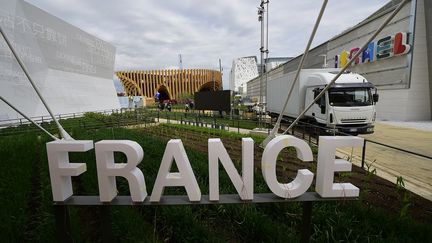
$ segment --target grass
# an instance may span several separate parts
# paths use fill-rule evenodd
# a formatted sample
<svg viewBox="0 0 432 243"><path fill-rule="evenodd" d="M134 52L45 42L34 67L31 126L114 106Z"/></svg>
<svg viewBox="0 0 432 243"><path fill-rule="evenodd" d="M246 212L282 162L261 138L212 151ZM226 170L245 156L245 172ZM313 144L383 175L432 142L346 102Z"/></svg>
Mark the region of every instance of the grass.
<svg viewBox="0 0 432 243"><path fill-rule="evenodd" d="M4 223L0 224L0 230L3 240L18 242L26 240L42 241L42 239L53 240L53 218L49 212L52 199L49 184L49 177L42 168L47 167L46 160L43 155L45 138L31 134L25 134L12 137L8 137L0 139L0 196L1 200L0 217Z"/></svg>
<svg viewBox="0 0 432 243"><path fill-rule="evenodd" d="M288 203L224 205L158 206L108 206L112 220L112 232L115 240L122 242L224 242L228 241L277 242L291 242L299 241L299 230L301 226L301 203ZM0 236L3 242L20 242L24 241L45 242L55 242L55 227L52 209L52 200L45 146L49 138L32 133L0 137L0 218L4 223L0 225ZM352 242L430 242L432 238L432 226L416 223L408 217L394 217L376 208L366 206L360 202L314 202L312 242L348 241ZM139 167L144 173L148 191L150 195L166 144L167 139L151 136L144 130L135 130L120 128L103 128L88 130L79 125L69 129L75 139L89 139L95 142L104 139L129 139L137 142L144 148L144 158ZM101 216L104 212L99 207L71 207L71 218L74 238L79 241L100 242L102 233L101 224ZM75 194L81 195L98 195L94 150L84 153L71 153L70 158L71 162L85 162L88 168L87 172L73 180ZM203 195L208 193L208 177L207 154L196 150L193 146L185 148ZM199 127L167 124L154 129L166 129L173 133L208 134L212 136L237 140L240 147L240 134L219 130L211 130ZM236 193L226 173L220 171L220 193ZM269 192L259 169L255 171L255 192ZM118 178L119 195L129 195L126 179ZM185 194L183 187L166 190L166 194ZM105 117L95 117L91 115L84 118L88 123L105 119ZM116 162L122 162L126 158L121 154L116 154ZM253 137L256 144L260 143L261 137ZM236 160L235 164L239 168L240 163ZM30 223L32 227L25 226Z"/></svg>

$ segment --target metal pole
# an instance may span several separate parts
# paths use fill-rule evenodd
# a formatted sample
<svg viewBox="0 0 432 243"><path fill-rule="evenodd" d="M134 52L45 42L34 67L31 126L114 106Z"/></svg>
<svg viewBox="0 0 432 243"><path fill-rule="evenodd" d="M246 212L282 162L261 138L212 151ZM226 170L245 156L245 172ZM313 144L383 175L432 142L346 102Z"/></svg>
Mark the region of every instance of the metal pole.
<svg viewBox="0 0 432 243"><path fill-rule="evenodd" d="M103 207L102 205L100 212L101 224L102 238L103 242L115 242L112 230L112 220L110 206L108 205L104 205Z"/></svg>
<svg viewBox="0 0 432 243"><path fill-rule="evenodd" d="M268 28L269 22L269 0L267 0L266 9L266 42L265 46L266 48L265 52L266 56L265 59L265 68L267 68L268 59L269 49L269 43L268 45L269 37L269 26ZM266 111L266 102L263 101L265 96L265 101L267 100L267 88L265 94L263 91L263 98L261 110L261 120L263 120L262 116L266 117L265 114L267 114L263 111ZM265 73L265 81L263 84L263 86L267 84L268 80L268 71L270 70L266 70ZM266 124L266 120L265 120L261 122L264 128L264 124Z"/></svg>
<svg viewBox="0 0 432 243"><path fill-rule="evenodd" d="M22 116L28 120L48 135L55 140L59 140L58 138L53 135L41 126L38 124L33 120L20 111L6 100L1 96L0 95L0 99L17 112ZM20 120L21 122L21 119Z"/></svg>
<svg viewBox="0 0 432 243"><path fill-rule="evenodd" d="M294 126L303 116L313 105L316 101L320 99L322 95L324 95L327 90L329 89L348 67L350 67L353 62L360 56L367 47L370 42L376 37L401 9L405 3L406 3L410 0L405 0L398 5L398 6L392 13L382 24L375 32L365 43L362 47L339 72L330 82L305 109L301 113L295 120L286 130L283 134L287 134L285 133Z"/></svg>
<svg viewBox="0 0 432 243"><path fill-rule="evenodd" d="M259 105L262 104L263 100L263 85L264 65L264 17L265 9L264 4L266 3L265 0L261 0L261 3L258 11L258 15L259 15L258 19L261 23L261 35L260 54L260 71L261 69L260 78L260 89L259 87L260 92ZM261 111L258 118L258 127L261 128ZM258 106L258 111L260 108L260 106Z"/></svg>
<svg viewBox="0 0 432 243"><path fill-rule="evenodd" d="M312 201L306 201L302 203L303 208L302 219L301 239L300 242L304 243L310 241L311 226L312 210Z"/></svg>
<svg viewBox="0 0 432 243"><path fill-rule="evenodd" d="M366 144L367 140L365 138L364 141L362 151L362 155L361 168L364 169L365 158L366 148Z"/></svg>
<svg viewBox="0 0 432 243"><path fill-rule="evenodd" d="M215 83L214 72L216 71L212 70L212 75L213 87L213 91L217 90L215 88Z"/></svg>
<svg viewBox="0 0 432 243"><path fill-rule="evenodd" d="M269 136L263 141L262 145L265 146L270 140L274 138L279 128L283 115L284 112L287 106L289 99L294 88L294 86L298 79L301 70L303 66L309 51L311 45L319 25L323 14L327 4L328 0L324 0L317 19L314 26L308 42L299 64L294 80L284 104L283 108L280 113L278 117L277 121Z"/></svg>
<svg viewBox="0 0 432 243"><path fill-rule="evenodd" d="M53 205L55 218L56 230L56 234L58 242L66 242L64 243L74 242L72 237L72 233L71 229L69 212L68 207L67 205Z"/></svg>
<svg viewBox="0 0 432 243"><path fill-rule="evenodd" d="M0 32L9 48L26 76L35 91L44 105L48 112L55 122L61 136L65 139L69 140L73 140L73 139L63 128L57 120L37 87L33 81L26 68L24 64L20 59L16 52L15 52L14 48L4 32L1 26L0 27Z"/></svg>
<svg viewBox="0 0 432 243"><path fill-rule="evenodd" d="M219 57L219 69L221 77L221 85L219 89L219 90L223 90L223 88L222 85L223 87L222 76L223 76L222 71L221 60Z"/></svg>

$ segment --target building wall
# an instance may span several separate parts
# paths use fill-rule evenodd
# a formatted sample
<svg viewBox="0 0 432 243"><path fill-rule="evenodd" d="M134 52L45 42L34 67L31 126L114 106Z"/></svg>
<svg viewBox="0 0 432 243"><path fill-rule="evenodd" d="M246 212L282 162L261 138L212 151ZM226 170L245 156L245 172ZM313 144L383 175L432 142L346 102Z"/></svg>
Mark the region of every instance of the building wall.
<svg viewBox="0 0 432 243"><path fill-rule="evenodd" d="M39 90L51 109L56 114L75 113L120 108L112 79L115 56L115 47L108 43L22 0L0 0L0 24L5 33ZM0 36L0 95L28 116L32 117L49 115L48 113L7 45L4 39ZM21 118L19 114L2 102L0 102L0 121L5 120Z"/></svg>
<svg viewBox="0 0 432 243"><path fill-rule="evenodd" d="M266 80L270 78L274 79L278 78L284 74L297 70L299 64L301 59L302 55L293 58L286 63L279 66L271 70L264 75L263 76L262 84L263 94L264 98L263 99L265 103L266 89ZM324 64L324 56L321 56L326 54L327 48L327 42L312 49L309 53L307 58L304 63L304 68L322 68ZM257 98L260 96L260 76L247 82L247 96Z"/></svg>
<svg viewBox="0 0 432 243"><path fill-rule="evenodd" d="M137 96L155 97L157 91L167 91L171 99L177 99L179 94L192 94L201 90L218 90L222 88L221 74L219 71L202 69L186 69L184 70L157 70L135 71L118 71L116 74L124 87L127 96Z"/></svg>
<svg viewBox="0 0 432 243"><path fill-rule="evenodd" d="M425 0L412 0L406 4L390 23L377 37L376 41L384 37L401 32L409 33L408 38L408 43L411 47L410 53L373 62L355 65L349 68L352 71L363 75L378 88L380 100L377 104L377 118L384 120L399 120L403 121L418 120L431 120L431 108L432 104L431 89L431 64L428 60L428 52L431 56L431 48L427 49L427 44L431 39L430 31L432 24L425 19L425 11L431 11L430 2L425 6ZM334 57L344 51L348 51L353 48L362 46L366 41L394 9L397 2L391 7L379 11L371 17L352 28L311 50L306 60L304 68L321 68L323 63L322 55L327 54L328 67L334 67ZM297 69L301 56L299 56L267 74L269 79L276 79L283 73L287 73ZM259 77L248 82L249 96L255 96L259 90Z"/></svg>
<svg viewBox="0 0 432 243"><path fill-rule="evenodd" d="M294 59L291 57L272 57L265 59L265 65L266 65L265 69L267 72L287 62L292 59Z"/></svg>
<svg viewBox="0 0 432 243"><path fill-rule="evenodd" d="M255 55L250 57L244 57L238 58L233 60L232 66L230 74L230 89L237 92L240 91L243 93L247 93L247 87L246 82L258 76L258 69Z"/></svg>
<svg viewBox="0 0 432 243"><path fill-rule="evenodd" d="M406 88L392 89L378 86L380 96L380 100L377 105L377 118L384 120L399 120L403 121L426 120L430 120L431 116L430 105L429 80L427 55L426 38L426 34L425 29L426 25L424 13L424 4L423 0L418 0L416 9L411 9L416 11L414 36L414 41L411 45L411 49L412 61L406 74L409 79L409 81ZM413 1L407 6L414 7L416 1ZM386 77L384 73L382 77Z"/></svg>
<svg viewBox="0 0 432 243"><path fill-rule="evenodd" d="M426 29L425 13L424 8L424 0L418 0L417 8L414 43L413 52L413 58L410 89L408 91L408 100L406 108L406 120L431 120L430 93L429 67L427 54Z"/></svg>
<svg viewBox="0 0 432 243"><path fill-rule="evenodd" d="M348 68L352 71L361 74L370 82L377 86L380 90L387 89L403 89L409 87L409 72L411 59L411 55L409 52L407 55L395 56L385 59L376 60L371 63L366 63L358 64ZM352 48L361 47L379 27L394 9L391 8L384 12L376 18L364 23L358 25L339 36L332 39L328 42L328 53L329 61L334 67L335 56L340 55L342 51L350 51ZM414 21L414 16L411 16L411 2L404 5L400 11L378 35L373 41L377 46L377 41L382 38L393 35L399 32L403 32L410 33L412 38L411 22ZM412 44L412 40L410 40L409 44Z"/></svg>

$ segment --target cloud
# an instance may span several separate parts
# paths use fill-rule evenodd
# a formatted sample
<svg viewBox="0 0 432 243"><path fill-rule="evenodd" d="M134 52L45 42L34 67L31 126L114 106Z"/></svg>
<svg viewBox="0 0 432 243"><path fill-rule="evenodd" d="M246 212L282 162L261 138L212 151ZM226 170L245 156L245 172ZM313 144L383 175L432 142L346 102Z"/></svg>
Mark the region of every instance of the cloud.
<svg viewBox="0 0 432 243"><path fill-rule="evenodd" d="M224 71L224 87L228 87L229 72L233 58L244 56L259 55L260 37L260 24L257 20L257 7L260 1L240 0L220 0L216 1L200 0L181 0L147 1L125 0L121 1L85 0L27 0L31 3L90 33L115 45L117 50L115 70L152 69L165 69L179 66L178 54L182 54L184 68L202 68L219 69L218 59L221 57ZM270 0L269 43L270 56L297 56L303 51L322 2L307 0ZM347 0L343 1L329 1L327 8L313 45L316 46L361 21L385 4L387 0Z"/></svg>

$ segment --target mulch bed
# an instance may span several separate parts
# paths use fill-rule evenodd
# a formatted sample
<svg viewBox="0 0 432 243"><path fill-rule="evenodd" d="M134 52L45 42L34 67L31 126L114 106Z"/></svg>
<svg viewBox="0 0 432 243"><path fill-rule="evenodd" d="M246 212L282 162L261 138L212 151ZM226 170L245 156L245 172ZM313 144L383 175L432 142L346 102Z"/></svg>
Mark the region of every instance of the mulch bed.
<svg viewBox="0 0 432 243"><path fill-rule="evenodd" d="M375 175L374 173L364 170L357 166L353 165L351 173L336 173L335 177L335 181L349 182L360 188L361 196L361 200L365 205L377 207L382 209L393 215L398 216L406 205L409 204L407 213L416 221L424 223L432 223L432 202L416 194L402 188L398 189L395 184ZM167 140L177 138L181 139L185 146L204 153L208 152L207 142L208 138L214 138L219 136L209 133L197 132L185 129L181 131L164 127L156 126L144 130L146 134ZM296 176L297 170L307 168L316 174L316 157L313 163L305 163L296 158L294 153L289 151L288 149L284 149L279 156L279 160L277 164L277 174L280 182L289 182ZM236 138L222 138L221 139L232 159L241 161L241 141ZM263 149L256 142L255 147L255 166L260 168ZM404 202L404 195L410 199Z"/></svg>

